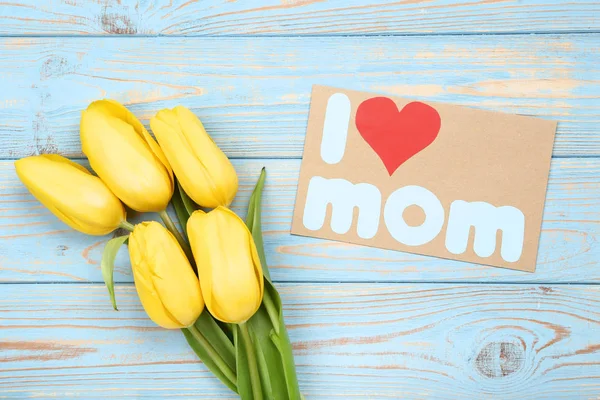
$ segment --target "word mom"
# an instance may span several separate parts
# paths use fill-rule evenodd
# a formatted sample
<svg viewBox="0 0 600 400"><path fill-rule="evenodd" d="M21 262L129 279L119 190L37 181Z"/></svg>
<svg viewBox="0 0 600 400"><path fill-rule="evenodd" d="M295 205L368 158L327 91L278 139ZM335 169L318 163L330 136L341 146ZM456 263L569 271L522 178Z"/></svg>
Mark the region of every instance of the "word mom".
<svg viewBox="0 0 600 400"><path fill-rule="evenodd" d="M496 250L496 231L502 231L501 257L508 262L517 262L523 252L525 219L523 212L517 208L510 206L496 207L486 202L455 200L450 205L445 242L445 247L451 254L463 254L467 249L471 227L475 230L473 250L480 258L490 257ZM356 232L361 239L370 239L375 237L380 227L382 204L383 199L380 190L370 183L352 183L345 179L329 179L319 176L313 176L309 182L303 217L303 226L312 231L318 231L325 225L327 206L331 204L332 212L330 225L333 232L340 234L346 234L352 226L354 208L358 209ZM396 241L406 246L419 246L427 244L439 235L445 223L446 213L438 197L426 188L414 184L396 189L385 201L383 208L383 221L387 230ZM344 156L351 113L350 101L345 94L337 93L329 98L326 113L320 152L321 159L328 164L338 164ZM426 216L424 222L418 226L408 225L403 216L404 209L414 205L420 207Z"/></svg>

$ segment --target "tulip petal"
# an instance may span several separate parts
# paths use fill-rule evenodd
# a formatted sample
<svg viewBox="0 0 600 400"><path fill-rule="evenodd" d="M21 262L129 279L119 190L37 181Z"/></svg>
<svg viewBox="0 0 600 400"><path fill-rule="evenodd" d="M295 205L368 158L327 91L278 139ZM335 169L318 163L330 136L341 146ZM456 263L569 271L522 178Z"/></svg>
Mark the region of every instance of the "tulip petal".
<svg viewBox="0 0 600 400"><path fill-rule="evenodd" d="M227 206L232 202L237 190L238 182L235 170L229 159L208 134L199 118L187 108L182 106L177 106L175 109L181 130L185 136L197 159L204 167L208 174L207 179L212 183L211 188L214 197L219 200L219 205Z"/></svg>
<svg viewBox="0 0 600 400"><path fill-rule="evenodd" d="M197 263L200 282L207 306L212 315L223 322L234 323L244 322L254 314L260 305L263 293L263 282L262 271L256 249L253 245L251 235L245 224L236 214L224 207L220 206L208 213L197 211L188 220L187 229L192 249Z"/></svg>
<svg viewBox="0 0 600 400"><path fill-rule="evenodd" d="M98 109L108 115L113 115L123 120L128 124L132 126L138 135L142 137L150 149L167 170L173 184L173 173L169 163L162 150L143 125L138 118L133 115L127 108L117 101L110 99L105 99L91 103L88 109Z"/></svg>
<svg viewBox="0 0 600 400"><path fill-rule="evenodd" d="M173 109L165 109L160 111L151 119L150 124L153 131L181 184L186 193L197 203L202 206L214 208L220 205L230 205L237 191L238 183L237 175L230 161L206 132L200 120L188 109L182 106L178 106Z"/></svg>
<svg viewBox="0 0 600 400"><path fill-rule="evenodd" d="M41 155L24 158L15 162L15 168L18 176L34 197L38 200L63 222L73 228L84 233L94 235L104 235L116 229L125 218L125 209L119 200L99 178L93 175L84 167L58 155Z"/></svg>
<svg viewBox="0 0 600 400"><path fill-rule="evenodd" d="M88 169L81 165L69 159L59 155L55 154L41 154L40 157L56 162L63 163L71 166L89 175L92 175Z"/></svg>
<svg viewBox="0 0 600 400"><path fill-rule="evenodd" d="M156 116L151 119L151 127L165 152L169 156L171 164L175 171L180 183L185 191L193 198L195 202L208 207L215 207L227 199L221 198L216 184L210 174L210 172L200 159L194 154L192 145L182 130L174 113L170 110L161 110Z"/></svg>
<svg viewBox="0 0 600 400"><path fill-rule="evenodd" d="M207 227L206 219L208 214L201 210L197 210L188 218L187 227L188 236L198 271L199 279L200 284L205 304L208 309L214 317L221 321L226 322L213 312L212 275L212 271L210 259L210 252L204 239L211 234Z"/></svg>
<svg viewBox="0 0 600 400"><path fill-rule="evenodd" d="M83 151L88 158L92 167L113 193L132 209L143 212L158 212L165 209L173 193L174 187L174 179L172 171L157 143L149 135L141 123L124 107L114 101L103 100L92 103L82 114L80 133Z"/></svg>
<svg viewBox="0 0 600 400"><path fill-rule="evenodd" d="M150 270L149 265L144 258L145 244L142 243L144 238L132 234L129 243L129 249L136 290L141 303L149 317L157 324L167 329L174 329L182 327L167 311L163 305L150 277Z"/></svg>
<svg viewBox="0 0 600 400"><path fill-rule="evenodd" d="M194 323L204 308L204 304L199 283L188 260L173 235L157 222L153 221L137 225L130 237L130 256L136 289L146 312L154 322L163 327L171 329L187 327Z"/></svg>
<svg viewBox="0 0 600 400"><path fill-rule="evenodd" d="M259 284L259 297L262 301L263 296L264 288L263 270L262 270L261 261L258 254L256 246L253 240L249 240L249 245L254 267L254 272L256 280ZM260 305L260 301L256 308L257 310Z"/></svg>
<svg viewBox="0 0 600 400"><path fill-rule="evenodd" d="M151 239L149 244L152 248L151 252L154 258L154 264L151 270L154 286L165 308L182 326L186 327L194 323L204 306L199 282L183 251L177 242L174 236L159 224L155 223L149 226L147 235Z"/></svg>
<svg viewBox="0 0 600 400"><path fill-rule="evenodd" d="M221 251L212 253L216 267L213 270L213 296L216 300L214 307L217 313L221 315L230 322L242 322L249 318L256 310L256 301L258 297L256 291L257 282L255 276L255 272L250 257L248 238L242 230L236 229L226 214L211 214L217 222L215 223L218 227L214 233Z"/></svg>

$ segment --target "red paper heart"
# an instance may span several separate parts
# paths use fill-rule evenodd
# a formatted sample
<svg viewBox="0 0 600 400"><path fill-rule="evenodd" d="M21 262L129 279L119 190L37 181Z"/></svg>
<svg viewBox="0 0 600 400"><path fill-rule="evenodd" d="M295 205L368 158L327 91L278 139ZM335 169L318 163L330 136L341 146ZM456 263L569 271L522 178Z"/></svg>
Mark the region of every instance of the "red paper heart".
<svg viewBox="0 0 600 400"><path fill-rule="evenodd" d="M396 171L399 166L432 143L437 136L441 125L441 120L437 111L432 107L420 102L410 102L400 112L393 100L385 97L376 97L364 101L358 106L355 122L358 130L363 138L378 155L384 164L390 176Z"/></svg>

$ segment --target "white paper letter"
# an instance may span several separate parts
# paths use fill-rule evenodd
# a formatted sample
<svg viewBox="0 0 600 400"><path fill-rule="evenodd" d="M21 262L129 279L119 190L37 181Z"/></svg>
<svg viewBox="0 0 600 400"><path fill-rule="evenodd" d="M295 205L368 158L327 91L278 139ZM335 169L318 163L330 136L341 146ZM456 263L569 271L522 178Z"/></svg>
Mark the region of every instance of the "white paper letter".
<svg viewBox="0 0 600 400"><path fill-rule="evenodd" d="M471 226L475 227L474 252L481 257L489 257L496 251L496 234L498 230L502 231L501 257L508 262L514 262L518 261L522 253L524 241L525 218L523 212L515 207L509 206L495 207L487 202L468 202L456 199L451 205L445 244L448 251L454 254L463 254L467 248Z"/></svg>
<svg viewBox="0 0 600 400"><path fill-rule="evenodd" d="M357 235L365 240L374 237L377 232L380 218L381 196L379 189L371 184L361 183L355 185L344 179L327 179L319 176L315 176L310 179L303 215L303 223L306 228L313 231L321 229L325 222L327 205L332 204L331 228L335 233L342 234L347 233L352 225L354 207L358 208Z"/></svg>
<svg viewBox="0 0 600 400"><path fill-rule="evenodd" d="M321 156L322 160L329 164L336 164L341 161L345 152L346 143L351 113L351 104L349 99L344 93L335 93L329 99L327 105L323 129L323 133L321 145Z"/></svg>
<svg viewBox="0 0 600 400"><path fill-rule="evenodd" d="M397 189L388 197L384 210L384 220L389 232L394 239L403 244L411 246L417 246L425 244L434 239L440 232L444 223L445 213L442 205L438 198L430 191L420 186L412 185ZM407 224L403 217L404 210L411 205L417 205L425 212L425 221L419 226L414 227Z"/></svg>

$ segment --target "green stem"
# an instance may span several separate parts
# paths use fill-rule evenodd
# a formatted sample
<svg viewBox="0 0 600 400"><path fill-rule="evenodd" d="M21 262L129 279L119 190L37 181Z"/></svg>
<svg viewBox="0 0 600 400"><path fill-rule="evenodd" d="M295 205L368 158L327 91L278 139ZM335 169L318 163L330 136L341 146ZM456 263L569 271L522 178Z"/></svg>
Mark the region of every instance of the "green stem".
<svg viewBox="0 0 600 400"><path fill-rule="evenodd" d="M268 290L264 290L263 303L271 321L273 327L276 333L279 334L279 325L280 327L279 318L279 314Z"/></svg>
<svg viewBox="0 0 600 400"><path fill-rule="evenodd" d="M187 328L187 329L202 346L206 351L209 355L213 361L228 379L235 385L237 384L236 374L231 370L212 346L204 336L195 326L194 324Z"/></svg>
<svg viewBox="0 0 600 400"><path fill-rule="evenodd" d="M254 350L254 346L251 340L248 328L245 322L239 324L239 326L247 357L253 396L254 400L263 400L261 384L256 356Z"/></svg>
<svg viewBox="0 0 600 400"><path fill-rule="evenodd" d="M124 229L130 232L133 232L134 228L134 225L125 220L123 220L119 225L119 227Z"/></svg>
<svg viewBox="0 0 600 400"><path fill-rule="evenodd" d="M190 246L181 234L168 214L166 210L158 212L161 218L167 228L175 237L179 243L191 263L194 263L194 258Z"/></svg>

